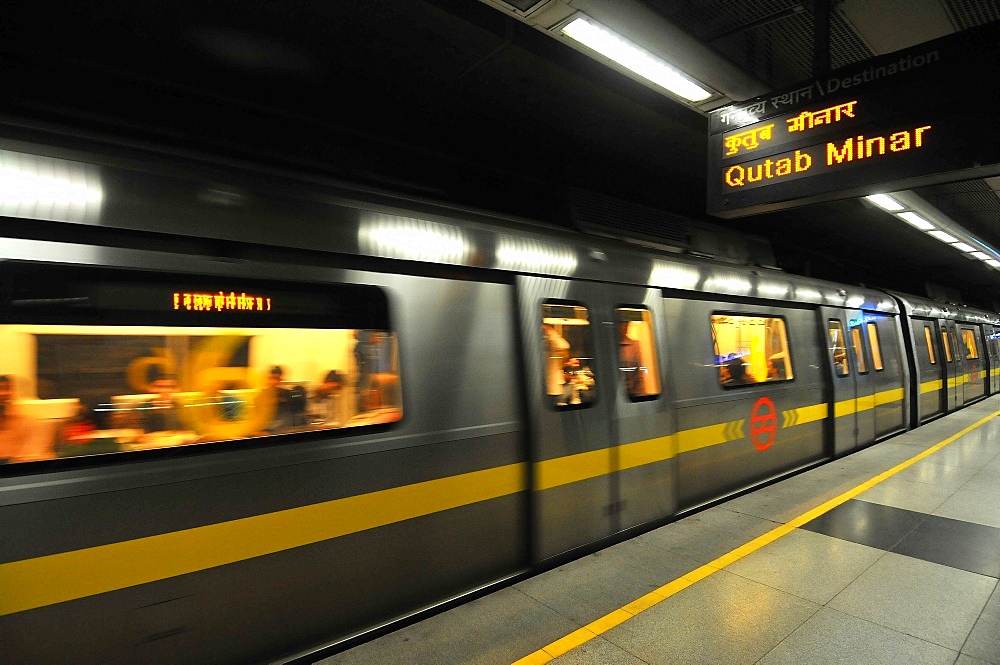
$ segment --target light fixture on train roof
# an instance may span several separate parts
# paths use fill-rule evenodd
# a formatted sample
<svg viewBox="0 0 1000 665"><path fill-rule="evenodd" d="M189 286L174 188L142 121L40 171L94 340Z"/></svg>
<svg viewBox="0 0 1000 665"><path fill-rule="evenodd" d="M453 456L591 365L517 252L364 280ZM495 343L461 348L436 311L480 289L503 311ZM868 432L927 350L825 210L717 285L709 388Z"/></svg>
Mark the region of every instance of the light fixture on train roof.
<svg viewBox="0 0 1000 665"><path fill-rule="evenodd" d="M578 263L575 251L570 247L559 244L534 239L528 237L499 234L495 254L495 268L502 270L513 270L563 276L572 276L578 267Z"/></svg>
<svg viewBox="0 0 1000 665"><path fill-rule="evenodd" d="M100 169L95 165L44 156L5 150L0 150L0 215L57 221L96 223L100 218L104 195Z"/></svg>
<svg viewBox="0 0 1000 665"><path fill-rule="evenodd" d="M795 290L795 295L796 299L811 302L818 302L823 300L823 297L819 290L809 287L797 286Z"/></svg>
<svg viewBox="0 0 1000 665"><path fill-rule="evenodd" d="M696 288L700 278L700 272L696 267L655 260L647 281L649 285L655 287L689 290Z"/></svg>
<svg viewBox="0 0 1000 665"><path fill-rule="evenodd" d="M387 258L465 265L474 251L474 247L467 237L463 229L455 225L383 213L366 212L361 215L358 231L358 244L362 252Z"/></svg>
<svg viewBox="0 0 1000 665"><path fill-rule="evenodd" d="M751 291L753 287L750 281L740 275L721 273L711 275L706 282L705 289L709 291L719 291L717 292L739 295L748 295Z"/></svg>
<svg viewBox="0 0 1000 665"><path fill-rule="evenodd" d="M762 280L757 283L756 287L757 295L777 299L783 299L787 297L790 287L789 283L782 283Z"/></svg>
<svg viewBox="0 0 1000 665"><path fill-rule="evenodd" d="M560 30L561 34L570 38L656 85L690 102L699 102L710 98L714 93L675 68L661 58L583 13L578 13Z"/></svg>

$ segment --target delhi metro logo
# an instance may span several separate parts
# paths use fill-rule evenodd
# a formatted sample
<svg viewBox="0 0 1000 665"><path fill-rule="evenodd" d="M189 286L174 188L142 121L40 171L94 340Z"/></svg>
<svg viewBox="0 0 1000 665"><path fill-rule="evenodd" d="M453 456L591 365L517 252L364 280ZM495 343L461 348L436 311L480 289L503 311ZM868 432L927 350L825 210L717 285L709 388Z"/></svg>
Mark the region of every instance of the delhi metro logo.
<svg viewBox="0 0 1000 665"><path fill-rule="evenodd" d="M750 422L750 437L753 444L759 451L765 451L773 444L777 428L777 416L774 403L769 397L763 396L755 403L751 411Z"/></svg>

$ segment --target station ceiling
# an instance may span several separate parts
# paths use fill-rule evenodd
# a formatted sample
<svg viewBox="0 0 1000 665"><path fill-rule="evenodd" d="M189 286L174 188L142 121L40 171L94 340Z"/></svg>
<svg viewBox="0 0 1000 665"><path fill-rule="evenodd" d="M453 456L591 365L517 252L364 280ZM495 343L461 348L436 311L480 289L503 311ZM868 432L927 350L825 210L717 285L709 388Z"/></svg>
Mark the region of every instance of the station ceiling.
<svg viewBox="0 0 1000 665"><path fill-rule="evenodd" d="M54 124L87 135L116 135L134 142L221 153L427 198L561 224L571 224L573 203L580 192L722 226L770 240L779 265L790 272L926 295L928 288L970 304L1000 309L1000 273L909 227L868 203L853 199L734 220L716 220L705 214L707 123L704 113L656 92L519 20L515 4L496 0L106 0L90 3L14 0L0 18L0 116L6 123ZM635 0L772 91L811 77L814 56L813 3L793 0ZM832 0L829 57L834 68L1000 19L999 0ZM1000 250L1000 178L926 186L916 193L982 240ZM980 72L984 85L998 85L995 67Z"/></svg>

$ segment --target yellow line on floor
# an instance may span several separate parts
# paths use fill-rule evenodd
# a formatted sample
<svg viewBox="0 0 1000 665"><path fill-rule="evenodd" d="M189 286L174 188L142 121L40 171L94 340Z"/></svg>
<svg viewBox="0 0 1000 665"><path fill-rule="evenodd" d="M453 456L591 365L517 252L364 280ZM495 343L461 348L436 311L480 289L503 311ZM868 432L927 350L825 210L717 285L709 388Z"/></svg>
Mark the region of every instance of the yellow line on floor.
<svg viewBox="0 0 1000 665"><path fill-rule="evenodd" d="M801 526L852 499L885 480L929 456L1000 415L1000 409L890 469L814 508L675 580L590 623L564 637L517 661L512 665L543 665L615 627L688 587L786 535Z"/></svg>

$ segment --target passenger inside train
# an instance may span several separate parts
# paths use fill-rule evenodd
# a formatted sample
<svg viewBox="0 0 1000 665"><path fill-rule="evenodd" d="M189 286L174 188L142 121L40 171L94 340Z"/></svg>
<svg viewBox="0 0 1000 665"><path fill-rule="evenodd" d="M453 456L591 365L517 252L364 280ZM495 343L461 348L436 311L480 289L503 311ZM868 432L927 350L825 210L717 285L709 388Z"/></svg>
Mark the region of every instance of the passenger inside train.
<svg viewBox="0 0 1000 665"><path fill-rule="evenodd" d="M14 385L13 378L8 375L0 375L0 463L10 462L18 458L27 423L25 418L15 413L12 407L14 392Z"/></svg>
<svg viewBox="0 0 1000 665"><path fill-rule="evenodd" d="M792 380L793 374L784 319L777 317L717 314L712 316L712 332L715 345L715 363L719 371L719 383L726 388L759 383Z"/></svg>
<svg viewBox="0 0 1000 665"><path fill-rule="evenodd" d="M615 310L619 342L619 368L627 395L633 400L653 398L660 394L659 379L652 328L652 320L649 310L643 307L620 307Z"/></svg>
<svg viewBox="0 0 1000 665"><path fill-rule="evenodd" d="M403 417L395 335L387 330L364 331L373 344L365 366L359 367L353 360L357 329L241 329L8 324L0 332L12 345L2 369L18 373L0 377L0 463L13 463L125 451L165 448L204 442L231 441L269 435L333 429L394 422ZM325 365L344 369L319 371Z"/></svg>
<svg viewBox="0 0 1000 665"><path fill-rule="evenodd" d="M546 391L555 407L586 406L595 400L597 383L592 367L593 357L590 347L588 308L575 303L549 302L543 305L542 331L546 352Z"/></svg>

